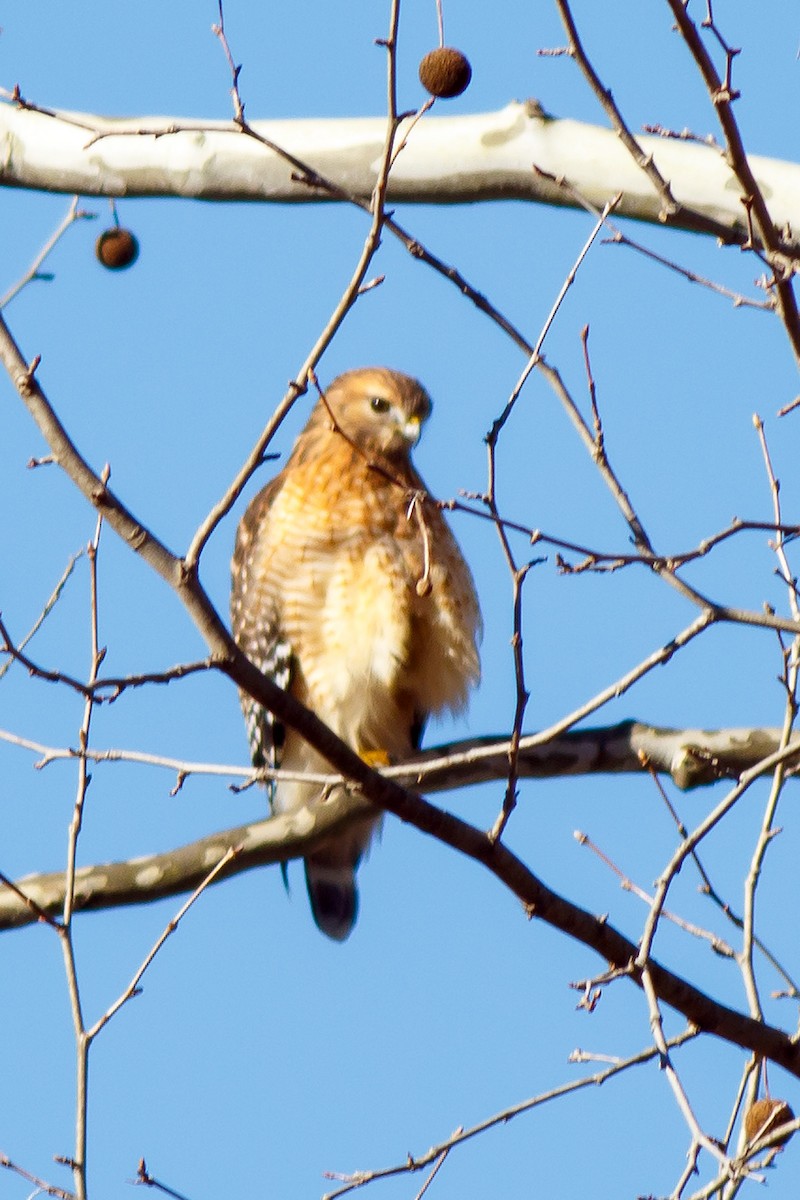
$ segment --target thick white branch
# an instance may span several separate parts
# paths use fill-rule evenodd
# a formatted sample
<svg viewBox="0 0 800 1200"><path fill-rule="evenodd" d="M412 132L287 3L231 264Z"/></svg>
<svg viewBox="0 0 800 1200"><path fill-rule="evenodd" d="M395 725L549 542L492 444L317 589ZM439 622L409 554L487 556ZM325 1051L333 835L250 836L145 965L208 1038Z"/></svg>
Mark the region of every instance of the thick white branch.
<svg viewBox="0 0 800 1200"><path fill-rule="evenodd" d="M1 185L87 195L126 196L175 196L197 199L307 202L327 197L324 192L296 179L297 168L231 123L159 117L113 119L78 113L45 113L5 102L0 105L0 181ZM566 182L599 208L619 193L618 214L652 222L662 220L662 199L611 130L545 115L535 101L513 102L496 112L450 117L427 117L408 128L408 141L392 171L389 200L431 203L456 203L513 198L563 205L571 202L565 190L533 169ZM384 118L344 118L252 122L256 133L287 152L339 187L364 199L371 196L386 128ZM747 232L739 185L719 149L689 142L643 135L639 140L644 153L651 154L683 210L674 223L719 233L740 237ZM800 231L800 165L754 156L750 160L776 226Z"/></svg>

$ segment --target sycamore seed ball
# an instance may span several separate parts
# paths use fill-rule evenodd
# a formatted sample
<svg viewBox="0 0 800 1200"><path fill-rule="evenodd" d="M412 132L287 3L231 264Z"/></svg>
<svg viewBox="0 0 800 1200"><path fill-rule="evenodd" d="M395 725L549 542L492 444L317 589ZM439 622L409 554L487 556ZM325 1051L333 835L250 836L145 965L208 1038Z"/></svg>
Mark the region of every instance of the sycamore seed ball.
<svg viewBox="0 0 800 1200"><path fill-rule="evenodd" d="M748 1141L752 1142L768 1135L780 1126L794 1119L794 1113L788 1104L783 1100L767 1098L763 1098L754 1102L747 1112L745 1118L745 1131ZM783 1141L778 1145L784 1145Z"/></svg>
<svg viewBox="0 0 800 1200"><path fill-rule="evenodd" d="M139 252L139 245L135 236L127 229L116 227L105 230L101 233L96 242L95 250L97 258L107 269L114 270L124 269L132 265L137 259Z"/></svg>
<svg viewBox="0 0 800 1200"><path fill-rule="evenodd" d="M470 83L472 71L469 61L460 50L450 47L441 47L431 51L423 57L419 67L419 78L426 90L433 96L443 98L453 98L463 93Z"/></svg>

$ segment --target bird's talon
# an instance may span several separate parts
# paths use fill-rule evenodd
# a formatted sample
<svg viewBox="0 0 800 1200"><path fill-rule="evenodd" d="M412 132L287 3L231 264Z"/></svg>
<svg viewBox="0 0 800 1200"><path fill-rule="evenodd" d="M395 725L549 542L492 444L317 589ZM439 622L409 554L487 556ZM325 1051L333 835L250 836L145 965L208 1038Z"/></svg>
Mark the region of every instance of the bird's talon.
<svg viewBox="0 0 800 1200"><path fill-rule="evenodd" d="M377 749L375 750L363 751L358 755L366 764L374 769L391 766L392 762L390 755L384 749Z"/></svg>

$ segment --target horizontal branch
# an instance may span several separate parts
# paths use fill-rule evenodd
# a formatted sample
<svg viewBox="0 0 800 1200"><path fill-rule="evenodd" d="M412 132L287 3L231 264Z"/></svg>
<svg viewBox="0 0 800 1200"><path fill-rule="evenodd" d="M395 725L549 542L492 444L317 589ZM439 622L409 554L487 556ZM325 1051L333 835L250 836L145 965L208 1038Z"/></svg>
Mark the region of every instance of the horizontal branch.
<svg viewBox="0 0 800 1200"><path fill-rule="evenodd" d="M264 821L228 830L164 854L77 870L75 880L75 909L87 910L149 901L193 888L230 847L238 851L219 878L259 865L305 855L319 842L371 810L365 796L337 787L326 801ZM527 914L544 921L598 953L614 969L627 974L641 985L641 971L634 965L639 948L601 917L595 916L551 890L510 850L460 819L418 798L397 791L385 780L386 807L401 819L483 864L521 901ZM715 1035L773 1061L800 1078L800 1049L788 1034L720 1004L682 978L650 958L647 969L659 997L681 1013L700 1030ZM0 888L0 928L14 928L58 913L64 897L64 873L22 878L13 888Z"/></svg>
<svg viewBox="0 0 800 1200"><path fill-rule="evenodd" d="M319 842L375 808L362 795L348 794L340 787L323 803L216 833L166 852L76 869L74 910L91 911L152 902L193 890L230 848L238 850L237 856L221 870L215 882L251 869L303 857ZM25 876L12 887L0 887L0 930L18 928L41 920L43 915L59 917L65 898L65 876L62 871Z"/></svg>
<svg viewBox="0 0 800 1200"><path fill-rule="evenodd" d="M629 719L615 725L575 730L544 740L542 735L523 735L519 742L518 775L522 778L545 778L604 773L640 773L643 769L670 776L676 786L685 791L724 779L735 779L778 750L781 744L780 728L731 728L716 730L658 727ZM507 778L510 741L485 736L425 751L406 764L384 771L409 787L424 786L425 791L438 791Z"/></svg>
<svg viewBox="0 0 800 1200"><path fill-rule="evenodd" d="M734 780L780 748L782 731L777 728L728 728L714 731L654 726L629 719L614 725L572 730L553 736L546 734L523 735L519 741L517 771L519 778L539 779L589 775L651 772L668 776L684 792L725 779ZM380 774L405 786L438 792L507 779L511 742L500 735L487 735L426 749L404 763L384 768ZM83 758L93 763L127 762L176 772L180 787L192 774L242 780L242 788L260 780L297 780L298 774L279 770L256 772L251 767L215 762L194 761L131 749L56 747L0 729L0 740L38 755L37 769L55 762ZM301 777L322 787L332 787L345 781L340 774L305 774ZM792 769L792 760L787 758L787 772Z"/></svg>
<svg viewBox="0 0 800 1200"><path fill-rule="evenodd" d="M238 856L218 878L308 855L318 843L372 809L362 795L342 795L341 776L331 775L317 781L334 789L331 798L295 812L216 832L191 844L131 860L85 867L77 871L75 909L91 910L146 903L192 890L228 848L238 848ZM540 744L535 734L521 738L517 765L519 778L550 778L603 773L640 773L646 770L668 775L684 790L738 777L780 749L780 729L741 728L705 731L652 726L629 720L616 725L568 732ZM429 793L507 779L510 741L487 736L425 750L408 762L384 769L380 774L405 787L423 787ZM64 874L56 872L28 876L16 882L19 893L0 886L0 931L35 922L43 913L57 917L64 903ZM118 751L86 751L92 761L141 761L175 770L180 776L208 772L252 777L248 769L156 758ZM78 751L61 751L7 736L43 756L43 764L61 757L78 757Z"/></svg>
<svg viewBox="0 0 800 1200"><path fill-rule="evenodd" d="M252 122L253 138L232 122L186 120L170 117L108 118L87 114L40 110L22 103L0 103L0 185L95 196L170 196L221 201L308 202L339 197L303 178L298 161L343 192L367 201L374 190L387 125L384 118L335 118ZM514 198L556 205L578 205L577 199L558 182L565 179L581 197L600 208L619 194L616 214L658 224L664 221L662 198L612 130L545 114L536 101L512 102L499 111L462 116L428 117L400 128L409 138L392 169L387 200L442 204ZM680 211L671 223L734 241L746 240L748 233L741 188L719 149L682 140L643 135L636 139L669 184ZM749 160L777 229L800 230L800 165L753 155ZM258 139L264 139L292 156L292 163Z"/></svg>
<svg viewBox="0 0 800 1200"><path fill-rule="evenodd" d="M326 783L333 788L330 798L294 812L216 832L195 842L160 853L124 861L84 867L77 870L75 908L83 911L146 903L192 890L229 848L238 848L238 857L219 874L219 879L260 867L307 856L317 844L374 808L358 793L343 794L340 776L329 776ZM780 749L780 729L726 729L717 731L659 728L628 720L617 725L569 732L538 745L535 734L521 739L518 763L519 777L549 778L589 774L653 771L670 775L678 786L686 789L710 784L722 778L737 778ZM424 750L408 763L384 769L381 774L408 788L422 785L428 793L507 778L510 742L489 736ZM19 892L0 886L0 931L33 923L44 913L57 918L64 903L64 873L33 874L15 882ZM167 760L162 763L184 775L203 772L204 764ZM95 760L127 758L124 752L87 752L86 757ZM28 747L45 753L49 762L57 753L29 742ZM247 768L230 768L230 774L249 774ZM225 773L225 769L214 765L214 774Z"/></svg>

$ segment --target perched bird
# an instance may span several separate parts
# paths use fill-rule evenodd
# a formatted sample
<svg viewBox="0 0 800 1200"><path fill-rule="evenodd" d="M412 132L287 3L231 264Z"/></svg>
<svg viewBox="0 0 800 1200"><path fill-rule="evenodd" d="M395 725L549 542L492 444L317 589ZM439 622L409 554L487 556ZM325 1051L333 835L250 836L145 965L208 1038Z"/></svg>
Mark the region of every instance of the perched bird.
<svg viewBox="0 0 800 1200"><path fill-rule="evenodd" d="M384 367L351 370L337 378L319 399L283 470L252 500L239 525L232 567L232 625L237 644L261 670L308 707L364 759L379 764L406 759L417 748L428 715L462 709L480 673L477 644L482 622L472 577L439 508L427 498L424 484L411 463L410 452L432 407L428 394L416 380ZM318 927L333 939L345 940L355 923L358 903L354 872L380 819L378 813L315 849L304 864L311 907ZM329 764L301 737L246 695L241 697L254 764L300 772L330 773ZM319 785L281 781L271 797L276 812L300 809L319 796Z"/></svg>

